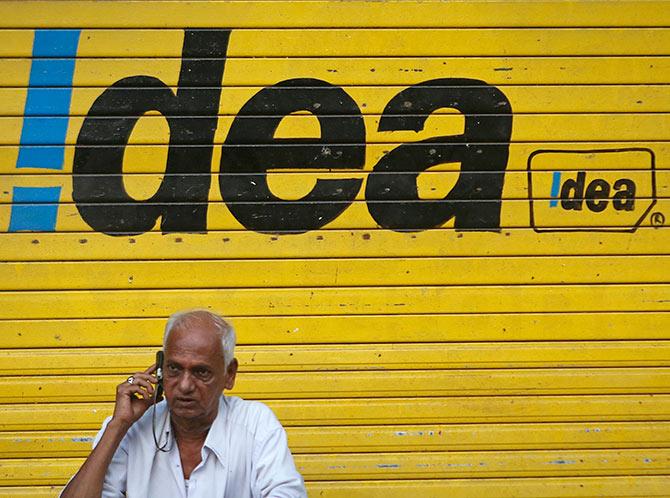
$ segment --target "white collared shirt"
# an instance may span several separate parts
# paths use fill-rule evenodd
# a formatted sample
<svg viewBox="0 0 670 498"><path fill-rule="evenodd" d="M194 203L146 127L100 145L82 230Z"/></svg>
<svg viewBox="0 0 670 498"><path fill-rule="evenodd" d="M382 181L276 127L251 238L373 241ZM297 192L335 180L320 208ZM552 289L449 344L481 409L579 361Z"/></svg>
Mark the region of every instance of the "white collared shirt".
<svg viewBox="0 0 670 498"><path fill-rule="evenodd" d="M184 479L178 447L170 432L169 422L165 424L164 431L160 432L167 415L165 400L156 406L156 434L163 443L169 437L168 452L157 451L152 431L152 412L151 408L130 428L117 449L106 473L102 497L163 498L302 498L307 496L302 478L296 469L288 445L285 431L271 410L263 403L222 396L219 402L218 414L209 431L202 449L202 460L191 473L187 484ZM94 442L94 448L102 436L110 417L103 425Z"/></svg>

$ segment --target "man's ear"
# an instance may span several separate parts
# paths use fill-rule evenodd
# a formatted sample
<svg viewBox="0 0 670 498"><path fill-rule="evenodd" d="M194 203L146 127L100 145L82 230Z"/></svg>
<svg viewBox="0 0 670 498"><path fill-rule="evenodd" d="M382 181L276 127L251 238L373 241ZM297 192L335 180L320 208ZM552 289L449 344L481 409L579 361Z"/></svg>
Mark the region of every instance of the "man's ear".
<svg viewBox="0 0 670 498"><path fill-rule="evenodd" d="M224 386L224 388L229 390L233 388L234 386L236 375L238 368L238 362L236 358L233 359L229 364L227 368L226 375L226 380Z"/></svg>

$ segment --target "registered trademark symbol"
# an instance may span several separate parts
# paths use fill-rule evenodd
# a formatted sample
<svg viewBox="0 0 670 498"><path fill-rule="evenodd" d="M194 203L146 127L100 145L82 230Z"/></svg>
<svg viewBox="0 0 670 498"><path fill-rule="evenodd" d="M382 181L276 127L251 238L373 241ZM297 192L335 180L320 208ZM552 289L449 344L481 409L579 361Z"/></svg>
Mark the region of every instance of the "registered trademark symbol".
<svg viewBox="0 0 670 498"><path fill-rule="evenodd" d="M660 227L664 225L665 223L665 217L663 213L659 212L653 212L651 216L651 222L652 226L656 227Z"/></svg>

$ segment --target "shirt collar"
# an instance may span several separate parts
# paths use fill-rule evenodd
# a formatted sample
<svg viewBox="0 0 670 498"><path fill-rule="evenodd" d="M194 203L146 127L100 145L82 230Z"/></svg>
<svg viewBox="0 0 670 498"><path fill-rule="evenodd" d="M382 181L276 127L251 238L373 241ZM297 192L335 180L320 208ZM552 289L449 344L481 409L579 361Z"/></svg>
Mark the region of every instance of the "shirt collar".
<svg viewBox="0 0 670 498"><path fill-rule="evenodd" d="M174 433L172 430L171 420L166 400L164 399L153 407L150 407L148 411L151 418L152 436L155 435L161 445L166 445L166 447L170 448L176 444L174 440ZM155 443L153 439L151 443ZM155 414L153 413L155 409Z"/></svg>
<svg viewBox="0 0 670 498"><path fill-rule="evenodd" d="M224 465L225 443L227 411L228 407L223 394L219 399L218 413L209 431L205 441L204 446L210 449L216 456L222 465Z"/></svg>

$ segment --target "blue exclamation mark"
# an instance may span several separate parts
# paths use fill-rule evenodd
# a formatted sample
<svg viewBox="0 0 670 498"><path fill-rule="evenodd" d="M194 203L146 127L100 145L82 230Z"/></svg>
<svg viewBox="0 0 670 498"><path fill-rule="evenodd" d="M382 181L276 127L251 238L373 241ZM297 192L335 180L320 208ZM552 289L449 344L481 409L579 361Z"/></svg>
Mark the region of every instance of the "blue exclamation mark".
<svg viewBox="0 0 670 498"><path fill-rule="evenodd" d="M559 191L560 191L561 172L555 171L553 174L551 192L550 207L556 207L558 204Z"/></svg>
<svg viewBox="0 0 670 498"><path fill-rule="evenodd" d="M42 168L56 170L63 170L66 135L69 117L73 77L80 30L36 30L34 35L33 54L18 157L16 168ZM53 231L55 227L61 187L14 187L9 232L26 231Z"/></svg>

